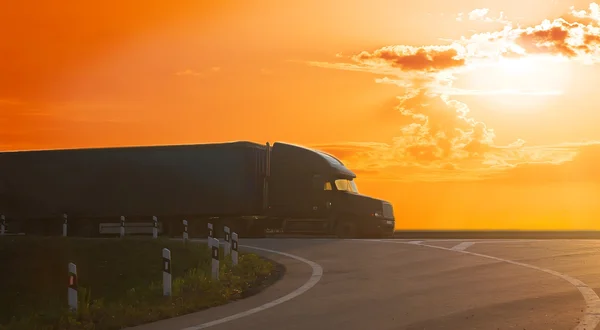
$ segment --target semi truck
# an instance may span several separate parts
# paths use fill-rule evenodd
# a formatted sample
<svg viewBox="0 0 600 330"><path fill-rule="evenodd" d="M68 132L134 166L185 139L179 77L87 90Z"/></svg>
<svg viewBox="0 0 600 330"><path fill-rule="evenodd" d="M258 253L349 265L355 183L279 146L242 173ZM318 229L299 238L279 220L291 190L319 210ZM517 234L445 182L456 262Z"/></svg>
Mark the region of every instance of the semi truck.
<svg viewBox="0 0 600 330"><path fill-rule="evenodd" d="M339 159L325 152L283 142L261 144L248 141L200 144L20 151L0 152L0 215L4 216L8 231L28 234L49 235L61 232L64 217L68 217L69 235L91 237L102 235L112 225L118 226L123 216L128 223L151 223L155 216L159 221L161 235L174 236L181 235L183 228L182 219L187 221L189 235L200 237L208 234L207 224L212 222L216 237L223 234L218 229L227 226L241 237L265 237L267 232L334 235L340 237L389 237L394 233L395 221L392 205L388 202L361 194L354 181L356 174L347 168Z"/></svg>

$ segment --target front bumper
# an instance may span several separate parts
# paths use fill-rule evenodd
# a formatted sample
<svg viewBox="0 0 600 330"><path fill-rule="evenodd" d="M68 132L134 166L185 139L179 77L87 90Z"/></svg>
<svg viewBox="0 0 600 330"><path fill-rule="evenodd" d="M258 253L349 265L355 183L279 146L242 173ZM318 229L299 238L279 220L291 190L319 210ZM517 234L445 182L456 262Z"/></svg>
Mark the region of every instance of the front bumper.
<svg viewBox="0 0 600 330"><path fill-rule="evenodd" d="M392 237L394 233L395 229L395 219L371 219L363 222L363 226L362 231L365 235L369 236L384 237Z"/></svg>

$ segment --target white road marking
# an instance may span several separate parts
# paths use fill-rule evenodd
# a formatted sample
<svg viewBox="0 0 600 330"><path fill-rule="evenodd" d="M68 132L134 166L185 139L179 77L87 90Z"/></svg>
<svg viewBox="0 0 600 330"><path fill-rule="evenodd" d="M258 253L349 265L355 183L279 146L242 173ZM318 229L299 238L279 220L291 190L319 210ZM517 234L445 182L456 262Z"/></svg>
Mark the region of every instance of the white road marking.
<svg viewBox="0 0 600 330"><path fill-rule="evenodd" d="M462 250L453 250L452 248L448 248L425 244L419 244L419 246L457 252L494 260L544 272L562 279L568 282L577 288L583 297L586 303L586 307L584 315L574 329L575 330L586 330L595 329L600 323L600 298L593 289L581 281L568 275L551 270L515 261ZM382 240L379 242L402 244L412 244L409 242L395 242L392 240Z"/></svg>
<svg viewBox="0 0 600 330"><path fill-rule="evenodd" d="M384 240L404 241L404 242L409 241L420 242L450 242L459 241L463 241L466 239L445 239L425 238L420 238L414 239L416 238L410 239L396 238L392 238L390 239L386 239Z"/></svg>
<svg viewBox="0 0 600 330"><path fill-rule="evenodd" d="M481 244L508 243L518 243L537 242L544 241L549 242L553 242L557 240L545 240L525 239L511 239L507 240L493 239L489 239L491 240L485 240L475 241L473 242L477 244Z"/></svg>
<svg viewBox="0 0 600 330"><path fill-rule="evenodd" d="M475 243L500 243L523 242L535 242L544 241L549 242L562 241L559 239L483 239L473 238L469 240ZM391 239L378 239L385 241L412 242L430 242L434 243L441 242L462 242L468 239L431 239L423 238L419 240L409 239L401 239L393 238ZM578 241L574 239L564 240L571 242ZM593 241L591 240L585 240L588 241Z"/></svg>
<svg viewBox="0 0 600 330"><path fill-rule="evenodd" d="M475 244L477 242L462 242L452 247L451 250L456 251L463 251L467 249L469 247Z"/></svg>
<svg viewBox="0 0 600 330"><path fill-rule="evenodd" d="M181 330L194 330L203 329L235 320L267 309L278 305L290 300L304 293L316 285L322 277L323 273L323 267L314 262L295 255L273 250L251 246L243 245L238 246L277 254L298 260L307 264L312 268L312 274L309 280L299 288L288 294L282 297L262 305L243 312L242 312L223 318L195 326L185 328Z"/></svg>
<svg viewBox="0 0 600 330"><path fill-rule="evenodd" d="M376 241L395 242L400 243L420 245L424 243L452 242L461 242L450 249L460 251L464 250L476 244L511 243L525 243L530 242L549 241L547 240L525 239L512 239L508 240L494 239L483 239L479 240L469 241L468 242L463 239L426 239L418 241L414 240L410 241L399 239L381 239L377 240L367 240L370 241ZM558 240L552 240L553 242Z"/></svg>

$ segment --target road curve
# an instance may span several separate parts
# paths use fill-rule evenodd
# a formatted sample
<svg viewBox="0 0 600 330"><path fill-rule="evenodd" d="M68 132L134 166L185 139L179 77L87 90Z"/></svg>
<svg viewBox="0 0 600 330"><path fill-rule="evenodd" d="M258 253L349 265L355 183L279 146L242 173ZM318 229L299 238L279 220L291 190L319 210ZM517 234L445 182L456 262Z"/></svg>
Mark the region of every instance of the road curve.
<svg viewBox="0 0 600 330"><path fill-rule="evenodd" d="M246 239L243 244L269 250L284 252L286 256L262 250L257 251L286 264L287 270L284 279L257 296L201 312L140 327L139 330L172 329L256 330L261 329L338 329L353 330L376 329L450 329L546 329L594 330L600 321L600 300L594 288L600 288L600 241L556 240L373 240L294 239ZM291 294L292 298L263 308L259 307ZM323 274L315 281L315 265L322 267ZM312 284L297 295L299 289L308 283ZM252 314L246 311L259 308ZM243 314L240 318L229 316Z"/></svg>

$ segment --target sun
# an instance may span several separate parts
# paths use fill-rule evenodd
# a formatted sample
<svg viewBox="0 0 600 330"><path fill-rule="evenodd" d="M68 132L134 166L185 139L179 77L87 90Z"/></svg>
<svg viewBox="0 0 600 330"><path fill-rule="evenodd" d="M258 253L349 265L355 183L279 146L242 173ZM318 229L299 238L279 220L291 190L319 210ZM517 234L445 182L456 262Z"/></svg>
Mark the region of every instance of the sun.
<svg viewBox="0 0 600 330"><path fill-rule="evenodd" d="M524 56L519 58L504 58L486 63L469 72L462 77L462 84L465 88L477 90L484 94L496 95L500 94L505 95L532 95L530 96L559 95L566 87L568 72L568 63L559 58L528 56Z"/></svg>
<svg viewBox="0 0 600 330"><path fill-rule="evenodd" d="M504 74L511 77L528 76L534 74L536 70L536 66L535 62L531 59L524 58L512 59L506 59L502 58L504 59L500 59L496 65L499 70Z"/></svg>
<svg viewBox="0 0 600 330"><path fill-rule="evenodd" d="M554 94L561 92L564 87L564 80L565 74L563 68L564 63L562 63L560 58L539 57L529 56L530 57L512 58L509 59L503 58L491 64L490 79L496 81L497 87L504 89L508 89L523 93Z"/></svg>
<svg viewBox="0 0 600 330"><path fill-rule="evenodd" d="M454 82L453 87L465 91L466 95L472 95L480 100L473 102L481 102L492 105L496 109L500 109L504 112L513 112L523 114L528 114L545 111L551 103L556 101L556 99L567 92L572 74L572 64L564 59L548 57L527 55L519 58L504 58L485 62L472 67L469 71L462 73Z"/></svg>

